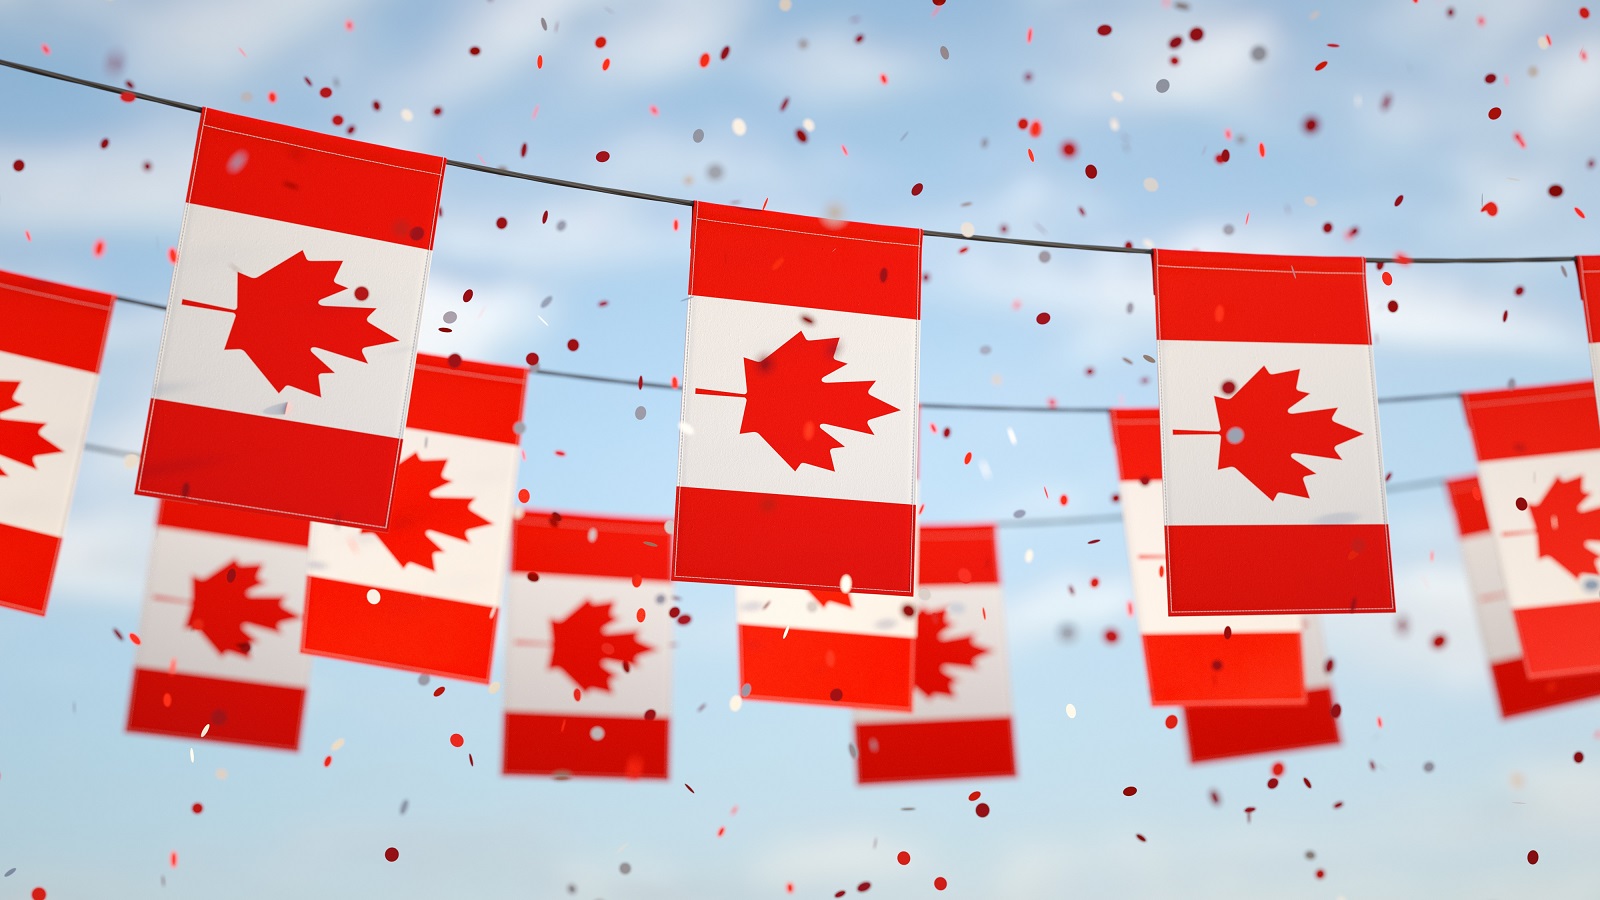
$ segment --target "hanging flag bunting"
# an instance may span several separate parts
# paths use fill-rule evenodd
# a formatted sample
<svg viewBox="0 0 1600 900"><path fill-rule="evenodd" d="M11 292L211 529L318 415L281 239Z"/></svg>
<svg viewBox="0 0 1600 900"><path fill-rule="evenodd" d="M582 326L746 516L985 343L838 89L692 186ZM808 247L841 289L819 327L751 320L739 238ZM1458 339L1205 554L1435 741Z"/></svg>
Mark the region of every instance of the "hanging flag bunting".
<svg viewBox="0 0 1600 900"><path fill-rule="evenodd" d="M735 590L739 645L741 694L748 699L911 711L914 679L913 654L919 619L916 609L903 599L822 589L803 590L739 585Z"/></svg>
<svg viewBox="0 0 1600 900"><path fill-rule="evenodd" d="M1293 615L1175 616L1168 614L1163 513L1159 417L1157 409L1113 410L1110 415L1120 475L1119 491L1134 592L1134 605L1142 638L1152 706L1193 706L1226 703L1305 703L1301 650L1302 617Z"/></svg>
<svg viewBox="0 0 1600 900"><path fill-rule="evenodd" d="M604 518L529 511L516 523L508 615L512 638L506 669L504 773L664 779L668 774L674 618L679 614L668 577L671 539L662 520Z"/></svg>
<svg viewBox="0 0 1600 900"><path fill-rule="evenodd" d="M1303 627L1303 644L1305 703L1283 704L1186 707L1183 712L1191 762L1193 763L1340 743L1337 721L1339 709L1332 699L1327 663L1319 622L1308 618Z"/></svg>
<svg viewBox="0 0 1600 900"><path fill-rule="evenodd" d="M197 500L380 529L387 527L445 160L205 109L202 114L136 491L142 495Z"/></svg>
<svg viewBox="0 0 1600 900"><path fill-rule="evenodd" d="M911 596L914 587L915 481L921 235L920 231L696 203L692 233L687 336L673 566L673 580Z"/></svg>
<svg viewBox="0 0 1600 900"><path fill-rule="evenodd" d="M136 732L297 750L312 660L299 652L307 557L308 521L205 504L161 501L139 631L127 730Z"/></svg>
<svg viewBox="0 0 1600 900"><path fill-rule="evenodd" d="M495 623L510 549L510 524L520 452L516 427L521 418L527 369L419 354L389 527L385 532L318 523L311 528L311 562L303 649L307 653L481 682L488 682L494 646Z"/></svg>
<svg viewBox="0 0 1600 900"><path fill-rule="evenodd" d="M0 606L44 615L84 444L114 297L0 271L0 422Z"/></svg>
<svg viewBox="0 0 1600 900"><path fill-rule="evenodd" d="M1496 690L1502 718L1600 695L1600 672L1530 679L1525 668L1515 618L1507 601L1497 551L1476 477L1464 477L1446 482L1460 532L1462 556Z"/></svg>
<svg viewBox="0 0 1600 900"><path fill-rule="evenodd" d="M1578 256L1576 262L1580 298L1584 308L1591 361L1591 369L1595 379L1600 379L1600 256Z"/></svg>
<svg viewBox="0 0 1600 900"><path fill-rule="evenodd" d="M855 751L858 783L1015 775L1008 655L994 525L975 526L933 526L920 528L919 592L915 649L915 690L911 713L855 712Z"/></svg>
<svg viewBox="0 0 1600 900"><path fill-rule="evenodd" d="M1169 604L1171 615L1391 612L1395 611L1364 272L1361 258L1280 257L1156 250L1154 258Z"/></svg>
<svg viewBox="0 0 1600 900"><path fill-rule="evenodd" d="M1514 616L1528 676L1537 678L1600 670L1600 568L1588 542L1600 540L1600 514L1591 495L1600 489L1600 420L1592 381L1567 384L1464 394L1463 400L1479 463L1479 481L1489 527L1496 540L1507 599Z"/></svg>

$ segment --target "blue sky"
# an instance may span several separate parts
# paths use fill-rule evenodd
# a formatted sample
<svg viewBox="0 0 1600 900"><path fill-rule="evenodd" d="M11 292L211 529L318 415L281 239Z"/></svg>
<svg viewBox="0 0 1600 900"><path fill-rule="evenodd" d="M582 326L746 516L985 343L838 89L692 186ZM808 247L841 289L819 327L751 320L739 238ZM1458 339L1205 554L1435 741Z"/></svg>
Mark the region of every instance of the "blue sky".
<svg viewBox="0 0 1600 900"><path fill-rule="evenodd" d="M672 781L656 784L509 779L498 776L500 696L463 684L436 700L414 675L318 659L299 754L185 742L122 735L133 648L111 633L136 628L154 510L116 457L85 458L49 617L0 616L0 873L0 900L46 886L50 897L509 896L608 898L826 896L871 881L870 896L931 897L934 876L949 878L948 896L1591 897L1600 869L1594 854L1595 765L1596 703L1499 721L1442 490L1394 494L1390 504L1400 613L1327 622L1345 741L1340 748L1283 755L1287 786L1266 790L1272 757L1194 767L1147 698L1137 641L1101 639L1107 627L1132 636L1121 529L1112 525L1007 530L1003 536L1020 778L856 789L846 711L748 703L738 710L731 588L682 586L693 623L678 630ZM365 140L637 190L895 224L1141 246L1384 256L1572 254L1595 248L1596 168L1599 26L1573 3L1095 4L734 0L413 2L0 1L0 56L323 131L342 114ZM663 379L681 371L687 239L685 209L449 171L430 285L422 349L514 364L533 351L552 369ZM166 298L196 122L191 114L0 70L0 163L0 212L0 268L153 300ZM928 401L1154 405L1149 258L927 242L921 392ZM1591 377L1571 266L1405 266L1369 283L1380 393L1405 394ZM576 511L669 515L676 467L676 396L538 377L530 386L521 483L541 506ZM921 456L929 522L1062 514L1040 488L1071 498L1065 513L1114 513L1115 470L1101 416L948 413ZM137 447L160 333L159 312L117 308L90 439ZM1473 457L1458 405L1444 401L1382 408L1384 463L1398 481L1470 472ZM994 814L974 817L968 791L981 789ZM462 316L449 336L432 330L451 309ZM464 733L474 768L445 739Z"/></svg>

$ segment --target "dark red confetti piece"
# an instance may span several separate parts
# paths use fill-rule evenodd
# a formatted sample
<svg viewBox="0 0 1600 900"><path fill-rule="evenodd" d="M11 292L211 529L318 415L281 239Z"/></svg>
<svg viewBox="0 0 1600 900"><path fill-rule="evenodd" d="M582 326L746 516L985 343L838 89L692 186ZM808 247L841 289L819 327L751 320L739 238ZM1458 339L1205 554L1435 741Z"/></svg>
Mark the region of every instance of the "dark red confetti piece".
<svg viewBox="0 0 1600 900"><path fill-rule="evenodd" d="M537 353L529 352L525 358L526 362L530 367L539 365L539 357Z"/></svg>
<svg viewBox="0 0 1600 900"><path fill-rule="evenodd" d="M569 339L566 346L569 351L576 351L579 347L579 343L577 339Z"/></svg>
<svg viewBox="0 0 1600 900"><path fill-rule="evenodd" d="M923 184L919 182L912 186L911 191L912 196L918 196L922 193L924 188Z"/></svg>
<svg viewBox="0 0 1600 900"><path fill-rule="evenodd" d="M392 863L398 860L399 856L399 852L397 848L393 847L389 847L384 851L384 856L387 861Z"/></svg>
<svg viewBox="0 0 1600 900"><path fill-rule="evenodd" d="M1528 503L1526 499L1522 497L1518 497L1515 502L1516 508L1519 510L1526 510L1528 506Z"/></svg>
<svg viewBox="0 0 1600 900"><path fill-rule="evenodd" d="M1531 865L1537 864L1539 857L1537 850L1529 850L1527 856L1527 862Z"/></svg>
<svg viewBox="0 0 1600 900"><path fill-rule="evenodd" d="M499 229L505 229L508 224L508 220L504 217L499 217L496 221L496 227Z"/></svg>
<svg viewBox="0 0 1600 900"><path fill-rule="evenodd" d="M1191 28L1189 35L1191 41L1197 42L1203 39L1204 35L1203 29L1199 27Z"/></svg>
<svg viewBox="0 0 1600 900"><path fill-rule="evenodd" d="M603 163L608 161L610 158L610 152L603 150L598 152L595 157L596 161Z"/></svg>
<svg viewBox="0 0 1600 900"><path fill-rule="evenodd" d="M1584 760L1584 754L1580 751L1573 753L1573 759L1575 763L1581 764Z"/></svg>
<svg viewBox="0 0 1600 900"><path fill-rule="evenodd" d="M319 95L324 98L330 98L333 90L329 87L324 87L319 90Z"/></svg>
<svg viewBox="0 0 1600 900"><path fill-rule="evenodd" d="M1085 167L1085 174L1089 179L1093 179L1097 177L1098 171L1096 165L1090 164Z"/></svg>
<svg viewBox="0 0 1600 900"><path fill-rule="evenodd" d="M1051 317L1048 312L1041 312L1036 317L1037 324L1044 325L1050 323Z"/></svg>
<svg viewBox="0 0 1600 900"><path fill-rule="evenodd" d="M1102 36L1109 36L1112 32L1112 27L1108 24L1102 24L1097 29L1097 33Z"/></svg>
<svg viewBox="0 0 1600 900"><path fill-rule="evenodd" d="M19 172L23 171L25 167L25 162L21 159L16 159L12 165L13 170Z"/></svg>
<svg viewBox="0 0 1600 900"><path fill-rule="evenodd" d="M1491 120L1496 120L1500 118L1502 113L1501 109L1498 107L1492 107L1488 113L1488 118Z"/></svg>
<svg viewBox="0 0 1600 900"><path fill-rule="evenodd" d="M473 56L480 55L481 50L478 46L473 46L469 48L469 54Z"/></svg>
<svg viewBox="0 0 1600 900"><path fill-rule="evenodd" d="M1387 304L1388 311L1392 313L1397 312L1399 305L1396 300L1390 300Z"/></svg>
<svg viewBox="0 0 1600 900"><path fill-rule="evenodd" d="M1552 184L1548 189L1549 196L1554 197L1559 197L1565 192L1562 186L1558 184Z"/></svg>
<svg viewBox="0 0 1600 900"><path fill-rule="evenodd" d="M1136 795L1138 789L1134 786L1127 786L1122 791L1123 796L1128 797Z"/></svg>
<svg viewBox="0 0 1600 900"><path fill-rule="evenodd" d="M988 817L990 810L989 804L980 802L976 806L974 811L977 816L981 818Z"/></svg>

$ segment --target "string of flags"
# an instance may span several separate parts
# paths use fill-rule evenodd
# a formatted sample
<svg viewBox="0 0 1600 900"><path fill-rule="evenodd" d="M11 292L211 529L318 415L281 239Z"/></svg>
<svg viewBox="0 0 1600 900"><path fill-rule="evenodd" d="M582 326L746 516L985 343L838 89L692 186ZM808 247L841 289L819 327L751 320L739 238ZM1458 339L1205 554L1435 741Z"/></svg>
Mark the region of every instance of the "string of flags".
<svg viewBox="0 0 1600 900"><path fill-rule="evenodd" d="M312 655L487 682L507 572L511 573L505 772L667 778L675 581L734 585L743 698L852 708L859 782L1015 774L996 527L919 525L916 474L922 231L694 203L676 508L671 519L615 519L523 510L513 500L527 368L417 354L416 346L445 160L203 109L135 493L159 499L128 730L295 749ZM1339 741L1317 615L1395 611L1363 259L1155 251L1159 408L1110 411L1152 704L1183 707L1193 761ZM1463 540L1489 538L1495 556L1473 549L1468 562L1504 715L1600 693L1600 535L1584 484L1600 481L1600 413L1591 382L1464 395L1480 466L1477 491L1452 483ZM45 613L114 297L0 272L0 606ZM1600 257L1581 257L1577 266L1594 348L1600 299Z"/></svg>

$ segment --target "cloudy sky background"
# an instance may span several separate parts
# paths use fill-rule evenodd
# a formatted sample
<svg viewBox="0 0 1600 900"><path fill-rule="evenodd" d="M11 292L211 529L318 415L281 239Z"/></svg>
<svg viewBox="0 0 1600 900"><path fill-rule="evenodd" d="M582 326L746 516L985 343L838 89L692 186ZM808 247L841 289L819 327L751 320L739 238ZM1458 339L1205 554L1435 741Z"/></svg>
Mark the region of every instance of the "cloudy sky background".
<svg viewBox="0 0 1600 900"><path fill-rule="evenodd" d="M0 614L0 873L0 900L46 886L51 897L505 896L615 898L827 896L871 881L871 896L926 897L943 875L953 896L1593 896L1595 780L1596 703L1500 722L1441 489L1391 496L1400 614L1328 621L1342 747L1195 767L1146 694L1119 525L1013 528L1003 534L1020 778L856 789L847 711L748 703L738 710L731 588L683 586L693 624L678 629L672 780L659 784L499 777L500 696L463 683L436 700L414 675L318 659L297 755L182 741L122 735L133 648L111 633L136 629L154 511L117 457L85 458L49 617ZM678 196L912 226L1099 243L1241 251L1418 256L1571 254L1595 249L1596 170L1599 31L1574 3L1114 4L773 1L418 2L0 1L0 56L320 131L342 114L361 139L533 172ZM662 380L681 372L688 210L450 170L425 313L423 350L515 364L534 351L550 369ZM0 69L0 164L0 212L0 268L156 301L166 300L196 122L194 115ZM1155 404L1149 258L929 240L924 251L923 399L1022 404ZM1397 395L1591 377L1571 265L1395 267L1393 287L1369 280L1380 394ZM921 470L927 521L976 521L1116 512L1110 438L1103 417L962 412L928 417L953 434L924 442ZM676 395L536 376L530 387L521 482L544 508L669 516L678 439ZM160 312L117 307L90 440L137 448L160 334ZM1397 482L1470 472L1473 456L1457 403L1384 405L1384 463ZM994 813L975 818L968 791L982 790ZM1284 787L1265 789L1275 759L1288 766ZM477 766L446 740L462 732Z"/></svg>

